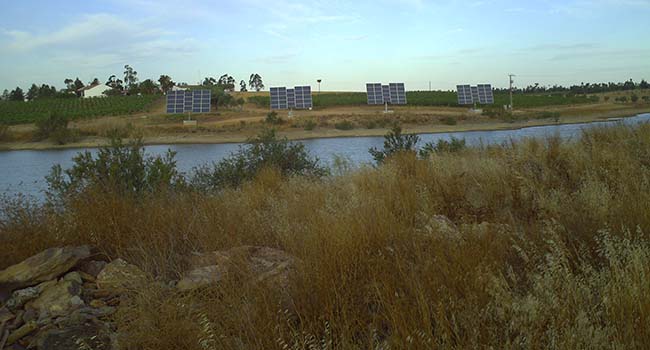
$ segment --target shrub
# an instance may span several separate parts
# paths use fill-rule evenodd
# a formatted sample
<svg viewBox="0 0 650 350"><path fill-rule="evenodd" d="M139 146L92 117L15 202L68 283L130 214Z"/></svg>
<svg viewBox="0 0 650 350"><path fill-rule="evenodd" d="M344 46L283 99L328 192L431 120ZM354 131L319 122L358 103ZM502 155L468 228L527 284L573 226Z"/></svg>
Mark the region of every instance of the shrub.
<svg viewBox="0 0 650 350"><path fill-rule="evenodd" d="M650 96L644 96L642 97L643 101L648 102L650 102Z"/></svg>
<svg viewBox="0 0 650 350"><path fill-rule="evenodd" d="M457 121L455 117L448 116L448 117L443 118L441 121L446 125L456 125L457 123Z"/></svg>
<svg viewBox="0 0 650 350"><path fill-rule="evenodd" d="M377 126L377 122L373 120L366 120L362 122L362 125L367 129L375 129Z"/></svg>
<svg viewBox="0 0 650 350"><path fill-rule="evenodd" d="M3 141L7 141L9 138L9 126L5 124L1 124L0 122L0 142Z"/></svg>
<svg viewBox="0 0 650 350"><path fill-rule="evenodd" d="M639 98L639 96L635 94L632 94L631 97L631 102L635 103L638 102Z"/></svg>
<svg viewBox="0 0 650 350"><path fill-rule="evenodd" d="M56 134L58 141L66 141L67 136L67 132L68 120L57 113L51 113L49 117L45 119L36 122L36 127L37 129L34 138L38 141L47 139Z"/></svg>
<svg viewBox="0 0 650 350"><path fill-rule="evenodd" d="M255 138L248 141L246 146L241 146L239 151L222 160L218 163L214 163L211 167L206 165L195 168L191 181L192 187L199 191L208 192L215 192L227 187L238 187L243 183L253 179L263 168L273 168L277 170L284 176L291 176L296 175L314 177L320 177L328 174L328 170L320 166L318 158L312 158L302 143L289 142L286 138L278 140L273 129L264 131Z"/></svg>
<svg viewBox="0 0 650 350"><path fill-rule="evenodd" d="M114 192L124 196L137 196L147 193L152 193L175 186L182 186L184 182L183 177L177 172L174 152L168 151L164 156L146 157L141 139L124 144L121 139L113 139L109 145L99 149L95 157L89 150L78 154L73 158L74 164L71 168L64 170L58 165L54 166L46 178L48 186L47 195L51 203L60 203L67 198L73 197L91 189L107 192Z"/></svg>
<svg viewBox="0 0 650 350"><path fill-rule="evenodd" d="M279 125L284 123L284 120L280 117L278 116L277 112L273 111L268 113L265 119L265 123L272 125Z"/></svg>
<svg viewBox="0 0 650 350"><path fill-rule="evenodd" d="M354 129L354 124L351 122L347 120L344 120L340 122L334 124L335 129L340 130L350 130Z"/></svg>
<svg viewBox="0 0 650 350"><path fill-rule="evenodd" d="M384 137L384 145L382 151L374 148L369 149L369 153L373 156L374 160L379 164L383 163L386 159L396 153L411 152L415 152L416 146L419 141L419 136L412 134L403 136L401 126L395 125Z"/></svg>
<svg viewBox="0 0 650 350"><path fill-rule="evenodd" d="M311 120L307 120L304 125L304 130L310 131L314 129L317 125L317 123L315 121Z"/></svg>
<svg viewBox="0 0 650 350"><path fill-rule="evenodd" d="M604 96L604 100L605 102L609 101L610 97L608 96Z"/></svg>
<svg viewBox="0 0 650 350"><path fill-rule="evenodd" d="M449 141L442 139L438 140L435 144L431 142L425 144L425 146L419 151L421 158L426 158L433 153L451 153L458 152L466 148L466 140L457 138L452 136Z"/></svg>

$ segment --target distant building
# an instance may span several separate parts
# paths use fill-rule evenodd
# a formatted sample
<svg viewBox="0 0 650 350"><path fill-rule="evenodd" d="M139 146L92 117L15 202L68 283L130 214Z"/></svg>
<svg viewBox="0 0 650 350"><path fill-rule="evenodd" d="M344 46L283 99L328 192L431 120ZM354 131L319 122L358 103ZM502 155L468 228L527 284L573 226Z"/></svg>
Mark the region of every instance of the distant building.
<svg viewBox="0 0 650 350"><path fill-rule="evenodd" d="M187 87L183 87L177 86L176 85L171 88L171 91L184 91L188 89Z"/></svg>
<svg viewBox="0 0 650 350"><path fill-rule="evenodd" d="M107 97L104 93L112 89L108 86L100 83L101 84L95 84L86 86L76 91L80 92L80 96L85 98L98 97Z"/></svg>

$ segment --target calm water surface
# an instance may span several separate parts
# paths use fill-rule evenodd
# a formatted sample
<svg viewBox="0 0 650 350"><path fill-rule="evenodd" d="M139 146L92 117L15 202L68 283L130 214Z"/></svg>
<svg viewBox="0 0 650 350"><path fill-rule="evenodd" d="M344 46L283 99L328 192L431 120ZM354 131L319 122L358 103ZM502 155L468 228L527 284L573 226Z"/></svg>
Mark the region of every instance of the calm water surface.
<svg viewBox="0 0 650 350"><path fill-rule="evenodd" d="M64 150L32 150L0 152L0 193L11 195L21 193L41 198L45 185L44 176L48 174L53 165L60 164L65 168L72 166L72 157L82 150L78 149L66 149ZM419 147L425 143L453 137L466 139L469 145L495 144L527 138L557 135L565 139L578 138L582 129L598 126L609 126L621 123L631 125L650 121L650 114L642 114L619 121L531 127L515 130L481 131L430 134L422 134ZM367 150L372 147L383 147L383 137L351 137L345 138L316 139L301 141L310 152L326 164L330 164L336 155L344 157L356 164L373 161ZM162 154L168 149L175 150L178 168L186 173L198 165L218 161L239 148L240 144L197 144L193 145L166 145L146 146L146 152L153 155ZM91 153L97 151L90 148Z"/></svg>

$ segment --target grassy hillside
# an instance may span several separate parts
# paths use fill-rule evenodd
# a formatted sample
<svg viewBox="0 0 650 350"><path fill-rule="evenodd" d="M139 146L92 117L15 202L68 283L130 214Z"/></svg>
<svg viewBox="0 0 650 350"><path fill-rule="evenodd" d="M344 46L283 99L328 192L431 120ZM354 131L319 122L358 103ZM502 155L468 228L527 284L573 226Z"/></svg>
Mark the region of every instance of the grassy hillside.
<svg viewBox="0 0 650 350"><path fill-rule="evenodd" d="M563 142L555 138L449 153L437 153L425 160L406 154L398 156L379 167L345 171L339 176L322 178L284 177L272 169L262 170L251 183L210 194L159 189L146 196L130 197L102 188L80 194L59 211L9 202L0 214L0 269L51 246L91 243L111 257L121 257L142 267L156 282L131 292L122 302L115 324L124 331L120 343L124 349L321 349L320 344L332 344L327 349L409 349L489 348L502 349L645 349L650 343L650 195L650 125L634 128L590 129L578 140ZM206 290L184 293L166 287L186 266L186 258L191 252L226 249L246 244L280 248L301 260L285 291L232 279ZM288 294L293 302L285 309L275 302Z"/></svg>
<svg viewBox="0 0 650 350"><path fill-rule="evenodd" d="M39 120L46 119L50 114L55 112L64 117L70 119L77 119L102 116L113 116L126 115L146 111L153 103L161 98L160 96L144 95L142 96L117 96L101 98L70 98L44 99L27 102L6 101L0 102L0 123L14 124L35 122Z"/></svg>

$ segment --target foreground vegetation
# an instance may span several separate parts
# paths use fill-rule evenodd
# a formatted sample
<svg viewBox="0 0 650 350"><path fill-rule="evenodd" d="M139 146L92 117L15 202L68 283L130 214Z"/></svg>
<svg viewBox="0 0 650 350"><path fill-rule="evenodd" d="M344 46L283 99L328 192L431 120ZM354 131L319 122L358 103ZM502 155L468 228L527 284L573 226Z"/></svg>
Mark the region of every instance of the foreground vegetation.
<svg viewBox="0 0 650 350"><path fill-rule="evenodd" d="M332 169L333 176L306 170L320 169L316 163L306 162L300 171L287 171L279 153L309 157L282 141L266 140L272 147L257 147L257 156L234 155L225 168L217 166L206 174L236 174L241 168L256 172L243 182L217 181L201 187L176 175L172 156L148 160L136 147L117 146L96 159L82 155L68 174L56 170L50 180L55 200L43 206L8 200L0 216L0 269L51 246L90 243L112 257L122 257L142 267L156 282L130 292L115 320L123 331L120 342L124 349L391 349L480 348L517 349L555 348L560 349L644 349L650 344L650 162L650 125L586 130L581 139L565 142L555 138L479 148L467 148L458 140L417 156L412 142L394 129L380 155L381 165L354 170ZM299 266L285 291L262 285L245 285L235 279L189 294L165 287L168 281L178 279L191 252L221 250L246 244L279 248L301 259ZM291 306L275 302L290 294ZM91 171L107 166L109 171Z"/></svg>

